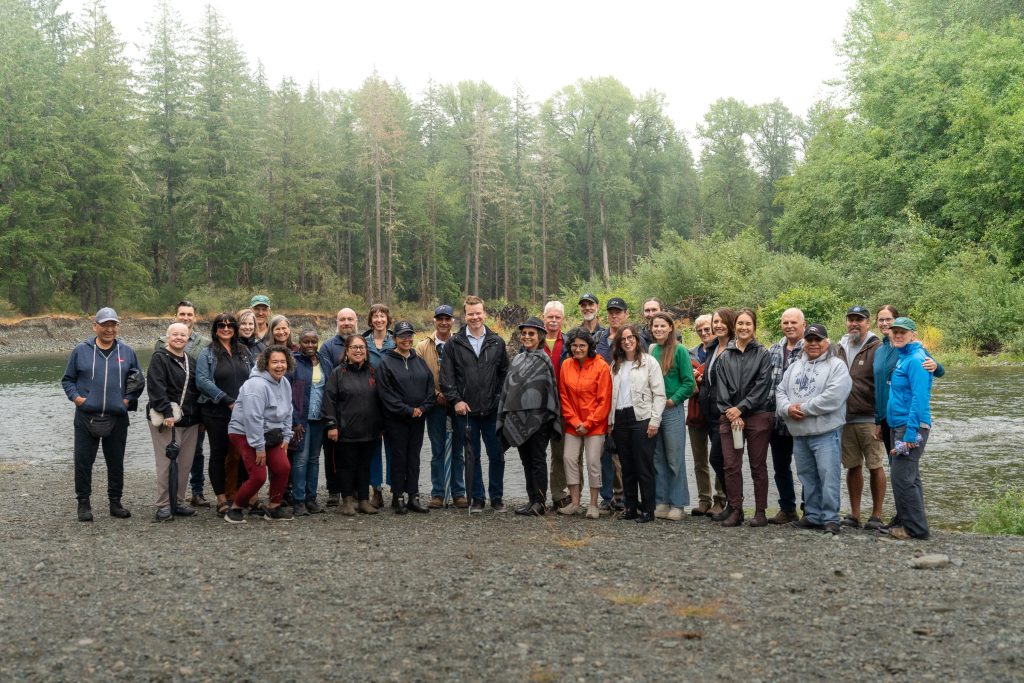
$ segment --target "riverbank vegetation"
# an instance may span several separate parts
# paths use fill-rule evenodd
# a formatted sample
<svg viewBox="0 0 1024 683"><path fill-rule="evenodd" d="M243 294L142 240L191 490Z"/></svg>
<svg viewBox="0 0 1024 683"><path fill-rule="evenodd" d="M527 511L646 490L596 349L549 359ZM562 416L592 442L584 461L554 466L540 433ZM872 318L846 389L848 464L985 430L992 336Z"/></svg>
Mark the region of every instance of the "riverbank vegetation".
<svg viewBox="0 0 1024 683"><path fill-rule="evenodd" d="M990 501L983 502L978 505L978 518L972 528L975 532L990 534L1008 534L1024 536L1024 486L1017 485L1005 489L1000 496Z"/></svg>
<svg viewBox="0 0 1024 683"><path fill-rule="evenodd" d="M755 305L767 322L791 304L836 327L848 305L893 303L925 325L931 343L964 355L1001 353L1003 358L1024 356L1024 3L1017 1L860 0L839 49L848 61L846 75L830 96L799 116L779 102L747 103L726 97L712 104L696 130L697 157L656 91L634 94L612 76L580 80L552 93L501 92L486 82L434 83L417 94L374 73L355 91L324 91L288 78L268 84L261 66L247 63L224 18L210 7L201 27L182 26L169 3L158 4L142 60L131 61L99 3L78 18L63 14L57 0L0 0L0 313L86 312L108 303L143 312L164 312L184 294L207 310L237 307L256 289L273 293L276 308L326 310L380 299L424 308L474 291L489 300L534 306L557 294L571 302L584 290L621 294L634 303L652 294L691 314L719 305Z"/></svg>

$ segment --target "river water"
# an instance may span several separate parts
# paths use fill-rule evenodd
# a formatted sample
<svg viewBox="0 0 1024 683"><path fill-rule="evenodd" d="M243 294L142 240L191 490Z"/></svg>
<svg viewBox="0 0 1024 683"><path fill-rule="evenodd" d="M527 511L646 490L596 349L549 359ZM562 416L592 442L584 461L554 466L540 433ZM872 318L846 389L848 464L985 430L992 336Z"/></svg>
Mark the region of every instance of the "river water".
<svg viewBox="0 0 1024 683"><path fill-rule="evenodd" d="M1019 406L1024 385L1024 368L1016 367L950 368L944 377L935 381L932 405L934 426L921 467L928 514L934 525L966 529L974 519L976 502L991 496L1009 484L1024 482L1024 461L1018 449L1024 438L1024 413ZM59 383L65 365L66 355L5 356L0 365L0 460L66 467L71 467L73 406L67 399ZM126 467L143 471L153 470L153 455L150 438L140 411L132 420L126 453ZM505 496L524 499L524 480L517 452L506 452ZM429 444L425 443L421 463L421 494L429 494ZM696 490L689 453L687 459L691 499L696 504ZM747 507L753 502L749 476L745 476ZM769 492L771 507L777 505L773 482ZM863 509L870 510L870 496L865 489ZM887 515L892 511L891 490L886 497ZM142 353L140 363L147 365L149 353ZM848 510L844 483L843 508ZM97 460L97 469L102 469L102 455Z"/></svg>

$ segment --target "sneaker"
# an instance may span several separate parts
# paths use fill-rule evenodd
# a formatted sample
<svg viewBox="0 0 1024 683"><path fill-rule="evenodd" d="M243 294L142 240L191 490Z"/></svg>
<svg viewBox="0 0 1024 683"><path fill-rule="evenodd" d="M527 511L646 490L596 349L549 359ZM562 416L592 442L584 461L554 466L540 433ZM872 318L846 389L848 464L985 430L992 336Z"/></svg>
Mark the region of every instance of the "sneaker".
<svg viewBox="0 0 1024 683"><path fill-rule="evenodd" d="M492 509L496 512L501 513L507 512L508 509L503 502L504 501L500 498L496 499L492 499L491 504Z"/></svg>
<svg viewBox="0 0 1024 683"><path fill-rule="evenodd" d="M442 497L438 496L431 496L428 506L431 509L439 509L443 508L444 504Z"/></svg>
<svg viewBox="0 0 1024 683"><path fill-rule="evenodd" d="M597 506L600 512L608 513L612 511L612 506L611 501L607 500L601 500Z"/></svg>
<svg viewBox="0 0 1024 683"><path fill-rule="evenodd" d="M677 507L671 507L666 516L665 519L672 521L682 521L684 514L684 509Z"/></svg>
<svg viewBox="0 0 1024 683"><path fill-rule="evenodd" d="M328 495L326 503L326 507L335 507L339 506L341 499L341 493L332 493Z"/></svg>
<svg viewBox="0 0 1024 683"><path fill-rule="evenodd" d="M210 507L211 505L209 501L205 498L203 492L198 492L193 494L189 502L194 507Z"/></svg>
<svg viewBox="0 0 1024 683"><path fill-rule="evenodd" d="M613 499L611 504L613 509L617 511L624 511L626 508L624 501L621 499Z"/></svg>
<svg viewBox="0 0 1024 683"><path fill-rule="evenodd" d="M843 526L848 526L852 528L858 529L862 527L861 523L859 519L850 515L845 515L839 523ZM828 526L826 523L826 527Z"/></svg>
<svg viewBox="0 0 1024 683"><path fill-rule="evenodd" d="M482 513L484 509L484 500L474 499L472 503L469 507L470 513Z"/></svg>
<svg viewBox="0 0 1024 683"><path fill-rule="evenodd" d="M197 515L197 510L193 507L187 504L181 503L176 506L176 510L174 514L181 517L188 517Z"/></svg>
<svg viewBox="0 0 1024 683"><path fill-rule="evenodd" d="M92 522L94 518L91 509L90 503L87 499L78 501L77 512L78 520L81 522Z"/></svg>
<svg viewBox="0 0 1024 683"><path fill-rule="evenodd" d="M229 523L237 524L246 522L244 514L241 508L230 507L224 516L224 520Z"/></svg>
<svg viewBox="0 0 1024 683"><path fill-rule="evenodd" d="M659 519L666 519L668 515L670 509L670 505L662 503L664 504L657 504L654 512L654 516Z"/></svg>
<svg viewBox="0 0 1024 683"><path fill-rule="evenodd" d="M912 538L906 531L902 526L895 526L888 529L888 535L894 539L906 541Z"/></svg>
<svg viewBox="0 0 1024 683"><path fill-rule="evenodd" d="M799 517L795 510L793 511L787 511L781 510L768 520L769 524L780 525L784 525L796 521Z"/></svg>
<svg viewBox="0 0 1024 683"><path fill-rule="evenodd" d="M310 515L323 513L326 511L321 507L320 507L315 498L306 501L305 503L306 509Z"/></svg>
<svg viewBox="0 0 1024 683"><path fill-rule="evenodd" d="M266 508L263 502L257 499L256 502L250 504L248 510L249 515L255 517L263 517L266 512Z"/></svg>
<svg viewBox="0 0 1024 683"><path fill-rule="evenodd" d="M294 503L292 515L296 517L307 516L311 515L307 508L304 501L297 501Z"/></svg>
<svg viewBox="0 0 1024 683"><path fill-rule="evenodd" d="M164 506L166 507L161 507L156 510L154 522L164 522L173 521L174 518L172 514L169 506Z"/></svg>
<svg viewBox="0 0 1024 683"><path fill-rule="evenodd" d="M864 525L866 529L873 530L877 530L881 529L884 525L883 521L877 517L870 517L866 524Z"/></svg>
<svg viewBox="0 0 1024 683"><path fill-rule="evenodd" d="M580 508L576 505L571 504L571 503L558 509L558 513L564 515L574 515L578 513Z"/></svg>
<svg viewBox="0 0 1024 683"><path fill-rule="evenodd" d="M840 534L840 524L833 522L826 523L824 528L825 532L835 536Z"/></svg>
<svg viewBox="0 0 1024 683"><path fill-rule="evenodd" d="M263 518L269 521L279 521L292 520L293 518L292 514L287 511L286 507L283 504L273 508L267 507Z"/></svg>
<svg viewBox="0 0 1024 683"><path fill-rule="evenodd" d="M601 514L598 506L591 505L587 507L586 518L591 519L599 519Z"/></svg>

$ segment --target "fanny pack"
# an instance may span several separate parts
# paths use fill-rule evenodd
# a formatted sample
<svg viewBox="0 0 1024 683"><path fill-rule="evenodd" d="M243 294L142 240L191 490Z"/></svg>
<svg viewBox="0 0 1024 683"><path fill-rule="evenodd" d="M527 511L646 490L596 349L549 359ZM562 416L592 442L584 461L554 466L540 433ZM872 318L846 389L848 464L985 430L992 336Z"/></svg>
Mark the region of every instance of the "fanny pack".
<svg viewBox="0 0 1024 683"><path fill-rule="evenodd" d="M99 414L95 415L89 415L87 418L87 428L90 434L95 438L103 438L109 436L112 432L116 424L117 419L114 415Z"/></svg>
<svg viewBox="0 0 1024 683"><path fill-rule="evenodd" d="M273 448L280 445L284 440L282 428L276 428L264 433L265 449Z"/></svg>

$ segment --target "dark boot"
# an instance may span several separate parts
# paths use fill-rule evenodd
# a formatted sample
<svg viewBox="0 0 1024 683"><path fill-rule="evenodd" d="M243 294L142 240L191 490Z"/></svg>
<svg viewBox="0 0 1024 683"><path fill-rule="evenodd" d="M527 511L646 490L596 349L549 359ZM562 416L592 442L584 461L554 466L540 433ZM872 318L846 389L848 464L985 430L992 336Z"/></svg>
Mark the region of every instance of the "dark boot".
<svg viewBox="0 0 1024 683"><path fill-rule="evenodd" d="M82 499L78 501L77 513L79 522L91 522L94 520L89 499Z"/></svg>
<svg viewBox="0 0 1024 683"><path fill-rule="evenodd" d="M722 527L736 527L741 525L744 519L744 514L742 509L733 509L729 516L722 522Z"/></svg>
<svg viewBox="0 0 1024 683"><path fill-rule="evenodd" d="M419 496L414 496L409 501L406 506L408 510L415 513L424 514L429 513L429 509L421 503Z"/></svg>
<svg viewBox="0 0 1024 683"><path fill-rule="evenodd" d="M340 515L348 516L352 516L356 515L356 500L354 497L346 496L339 508Z"/></svg>
<svg viewBox="0 0 1024 683"><path fill-rule="evenodd" d="M121 505L120 499L110 499L109 511L112 517L121 518L128 518L132 515L128 510Z"/></svg>
<svg viewBox="0 0 1024 683"><path fill-rule="evenodd" d="M723 521L729 517L733 513L733 508L727 504L723 510L710 516L713 521L719 522Z"/></svg>
<svg viewBox="0 0 1024 683"><path fill-rule="evenodd" d="M394 513L400 515L408 514L408 512L403 495L395 494L394 493L391 506Z"/></svg>
<svg viewBox="0 0 1024 683"><path fill-rule="evenodd" d="M381 490L374 488L371 496L369 501L372 506L378 509L383 508L384 504Z"/></svg>
<svg viewBox="0 0 1024 683"><path fill-rule="evenodd" d="M768 520L764 510L757 510L754 517L749 521L748 525L752 527L764 527L768 525Z"/></svg>

